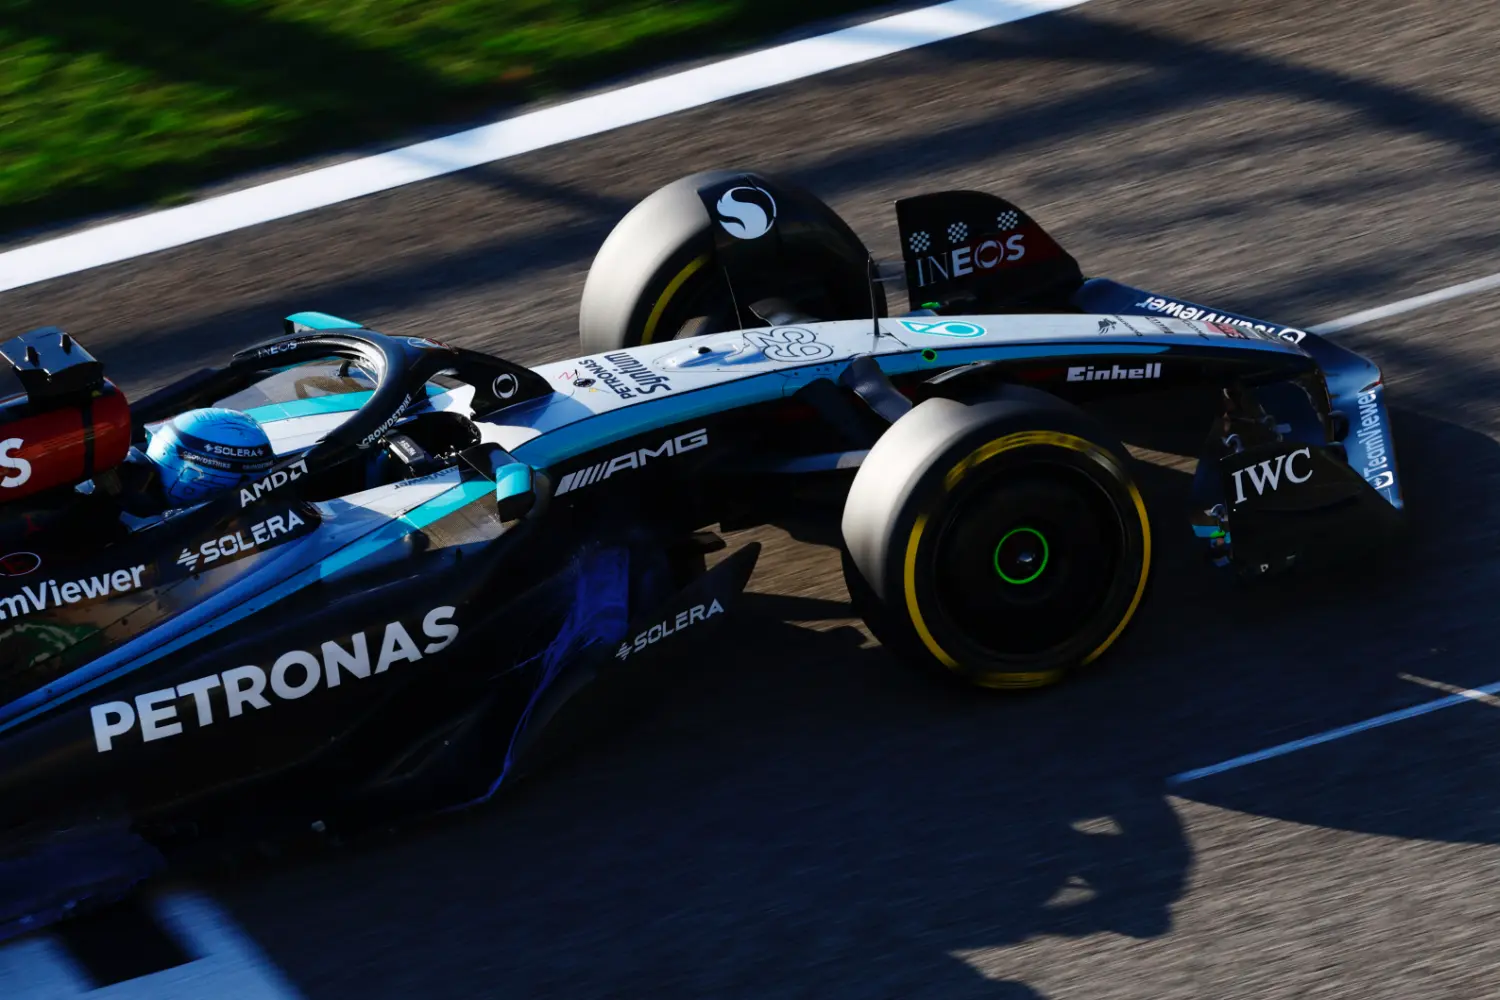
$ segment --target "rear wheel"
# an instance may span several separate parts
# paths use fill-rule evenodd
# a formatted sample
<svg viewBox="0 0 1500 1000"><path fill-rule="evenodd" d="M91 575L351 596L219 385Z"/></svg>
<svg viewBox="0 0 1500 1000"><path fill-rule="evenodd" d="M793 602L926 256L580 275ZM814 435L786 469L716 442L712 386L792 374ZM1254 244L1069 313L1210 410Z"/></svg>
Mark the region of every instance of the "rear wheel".
<svg viewBox="0 0 1500 1000"><path fill-rule="evenodd" d="M929 400L898 420L873 448L855 479L844 509L845 575L853 601L877 637L902 656L985 688L1042 687L1102 655L1121 635L1140 604L1150 574L1150 523L1123 449L1100 432L1081 412L1043 393L1010 388L1000 400L970 406L950 400Z"/></svg>

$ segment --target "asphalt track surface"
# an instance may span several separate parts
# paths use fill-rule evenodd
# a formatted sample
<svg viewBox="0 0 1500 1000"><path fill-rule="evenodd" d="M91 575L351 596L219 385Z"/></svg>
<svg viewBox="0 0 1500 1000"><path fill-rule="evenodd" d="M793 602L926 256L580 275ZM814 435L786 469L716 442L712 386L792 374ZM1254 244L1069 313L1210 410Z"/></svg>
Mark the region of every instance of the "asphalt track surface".
<svg viewBox="0 0 1500 1000"><path fill-rule="evenodd" d="M766 531L754 609L657 713L496 808L357 849L226 878L207 888L305 997L867 997L998 998L1481 997L1496 995L1500 873L1500 716L1491 704L1464 705L1176 787L1170 775L1438 697L1401 673L1468 688L1500 680L1500 413L1494 294L1449 303L1341 335L1384 365L1414 527L1409 545L1389 560L1365 559L1335 577L1240 591L1198 564L1172 514L1183 473L1147 468L1162 550L1156 584L1133 629L1100 668L1050 693L1000 699L958 696L906 672L852 622L834 554ZM281 314L310 307L538 362L573 351L577 298L594 247L635 200L689 170L748 164L784 172L825 196L885 258L896 256L890 199L921 189L971 187L1001 192L1026 207L1093 272L1302 325L1500 270L1500 82L1490 70L1500 41L1500 8L1482 0L1191 3L1184 0L1100 2L188 247L6 294L8 328L56 322L78 335L137 391L275 331Z"/></svg>

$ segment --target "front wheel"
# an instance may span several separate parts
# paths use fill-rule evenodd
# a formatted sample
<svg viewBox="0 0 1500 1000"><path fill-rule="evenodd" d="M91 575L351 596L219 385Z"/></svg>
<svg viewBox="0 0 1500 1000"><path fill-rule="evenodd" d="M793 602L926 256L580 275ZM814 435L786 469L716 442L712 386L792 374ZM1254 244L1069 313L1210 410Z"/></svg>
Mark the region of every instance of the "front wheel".
<svg viewBox="0 0 1500 1000"><path fill-rule="evenodd" d="M1095 660L1117 641L1140 605L1149 577L1152 539L1144 501L1129 475L1127 454L1079 410L1044 393L1012 387L995 401L969 405L945 399L927 400L896 422L874 446L855 479L844 508L845 576L854 603L878 638L903 657L986 688L1032 688L1055 683L1070 670Z"/></svg>

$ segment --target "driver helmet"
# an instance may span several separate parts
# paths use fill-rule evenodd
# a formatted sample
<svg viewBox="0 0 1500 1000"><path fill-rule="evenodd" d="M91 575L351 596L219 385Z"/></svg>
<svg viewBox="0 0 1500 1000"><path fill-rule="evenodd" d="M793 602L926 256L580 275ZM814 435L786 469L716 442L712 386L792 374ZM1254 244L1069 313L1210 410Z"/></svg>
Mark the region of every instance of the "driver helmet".
<svg viewBox="0 0 1500 1000"><path fill-rule="evenodd" d="M257 421L245 412L225 408L198 408L180 414L161 426L151 438L146 453L158 473L161 490L167 500L175 506L196 505L238 488L268 471L274 462L275 455L266 433Z"/></svg>

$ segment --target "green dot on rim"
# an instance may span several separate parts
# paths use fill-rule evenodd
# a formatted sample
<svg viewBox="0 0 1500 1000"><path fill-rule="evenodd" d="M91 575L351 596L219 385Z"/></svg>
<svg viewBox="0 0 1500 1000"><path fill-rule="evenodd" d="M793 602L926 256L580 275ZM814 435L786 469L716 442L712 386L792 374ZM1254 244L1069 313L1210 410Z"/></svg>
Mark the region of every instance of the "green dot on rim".
<svg viewBox="0 0 1500 1000"><path fill-rule="evenodd" d="M925 349L921 352L921 356L924 361L930 362L936 360L937 354L935 350L931 349Z"/></svg>
<svg viewBox="0 0 1500 1000"><path fill-rule="evenodd" d="M1034 581L1044 572L1048 564L1050 551L1046 539L1038 530L1028 527L1020 527L1008 531L997 544L994 551L993 560L995 570L1002 580L1013 585L1024 585ZM1042 544L1041 563L1034 572L1022 578L1013 578L1002 569L1000 563L1000 553L1007 540L1018 534L1031 534Z"/></svg>

